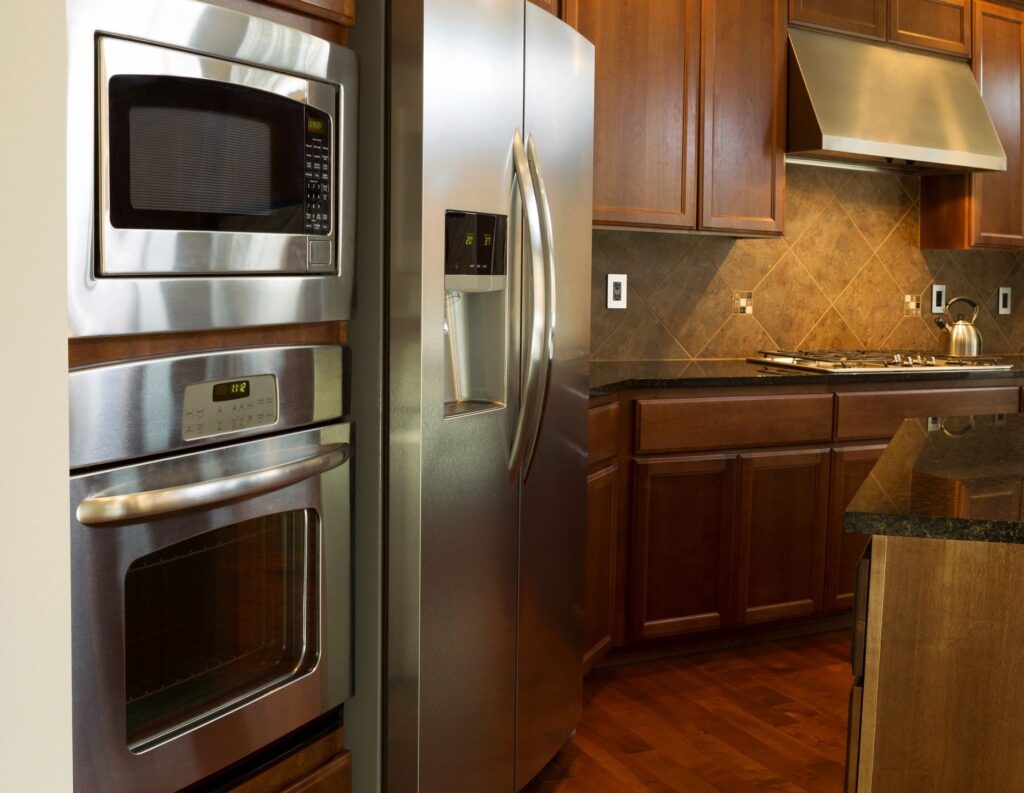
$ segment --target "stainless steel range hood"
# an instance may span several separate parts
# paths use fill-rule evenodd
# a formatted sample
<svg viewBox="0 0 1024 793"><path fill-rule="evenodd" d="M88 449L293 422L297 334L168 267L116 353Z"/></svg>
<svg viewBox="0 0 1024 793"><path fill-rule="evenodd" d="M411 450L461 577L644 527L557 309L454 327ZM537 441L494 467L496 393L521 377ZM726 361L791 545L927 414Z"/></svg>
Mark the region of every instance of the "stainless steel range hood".
<svg viewBox="0 0 1024 793"><path fill-rule="evenodd" d="M793 29L789 30L789 114L788 143L789 159L811 159L933 173L972 171L1006 171L1006 157L971 70L962 62L834 36Z"/></svg>

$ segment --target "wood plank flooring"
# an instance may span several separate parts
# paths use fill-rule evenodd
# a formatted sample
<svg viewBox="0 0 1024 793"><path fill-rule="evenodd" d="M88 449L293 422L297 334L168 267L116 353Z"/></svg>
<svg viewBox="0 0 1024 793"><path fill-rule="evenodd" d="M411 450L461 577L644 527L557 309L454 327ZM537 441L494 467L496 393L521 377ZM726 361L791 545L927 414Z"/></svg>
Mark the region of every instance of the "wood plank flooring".
<svg viewBox="0 0 1024 793"><path fill-rule="evenodd" d="M848 698L852 680L849 663L849 635L846 631L597 670L586 679L583 719L576 736L522 793L843 793Z"/></svg>

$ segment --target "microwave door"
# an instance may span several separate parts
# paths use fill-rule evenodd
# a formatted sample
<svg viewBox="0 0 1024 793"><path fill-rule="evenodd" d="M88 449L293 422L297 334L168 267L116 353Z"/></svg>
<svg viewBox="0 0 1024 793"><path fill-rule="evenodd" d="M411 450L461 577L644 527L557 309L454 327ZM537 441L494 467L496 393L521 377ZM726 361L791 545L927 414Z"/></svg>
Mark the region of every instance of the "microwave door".
<svg viewBox="0 0 1024 793"><path fill-rule="evenodd" d="M101 38L99 83L100 183L100 276L193 276L227 274L301 274L334 270L334 197L337 167L334 121L338 112L338 90L315 81L222 60L119 39Z"/></svg>

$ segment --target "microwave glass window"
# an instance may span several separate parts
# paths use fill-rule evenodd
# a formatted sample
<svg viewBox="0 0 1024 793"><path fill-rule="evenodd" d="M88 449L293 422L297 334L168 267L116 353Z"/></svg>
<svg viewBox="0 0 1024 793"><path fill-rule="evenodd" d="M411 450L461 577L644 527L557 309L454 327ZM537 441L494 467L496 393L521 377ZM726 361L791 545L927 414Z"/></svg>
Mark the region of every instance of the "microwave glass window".
<svg viewBox="0 0 1024 793"><path fill-rule="evenodd" d="M136 560L127 571L125 585L125 634L126 740L136 753L310 672L319 658L319 521L315 510L297 510L251 520L199 535Z"/></svg>
<svg viewBox="0 0 1024 793"><path fill-rule="evenodd" d="M329 117L302 103L273 93L234 84L194 78L140 75L118 75L109 79L109 148L110 222L115 228L190 231L235 231L259 233L302 234L308 232L312 181L329 180ZM321 174L311 173L309 158L315 142ZM322 129L314 136L310 128Z"/></svg>

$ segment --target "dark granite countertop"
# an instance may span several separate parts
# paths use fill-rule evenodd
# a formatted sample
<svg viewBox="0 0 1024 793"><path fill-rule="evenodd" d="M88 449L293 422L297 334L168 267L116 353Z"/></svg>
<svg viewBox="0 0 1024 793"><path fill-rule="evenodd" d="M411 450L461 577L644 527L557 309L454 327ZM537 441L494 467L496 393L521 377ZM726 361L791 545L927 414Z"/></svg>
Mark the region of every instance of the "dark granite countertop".
<svg viewBox="0 0 1024 793"><path fill-rule="evenodd" d="M1024 359L1013 358L1016 367L1012 371L946 372L937 371L915 372L900 372L896 374L828 374L771 369L739 359L694 361L610 362L595 362L590 365L590 391L595 395L630 389L672 389L677 388L806 385L814 383L836 384L841 383L879 383L980 380L998 378L1024 377Z"/></svg>
<svg viewBox="0 0 1024 793"><path fill-rule="evenodd" d="M1024 414L906 420L852 501L844 518L847 532L881 535L1012 543L1024 543Z"/></svg>

